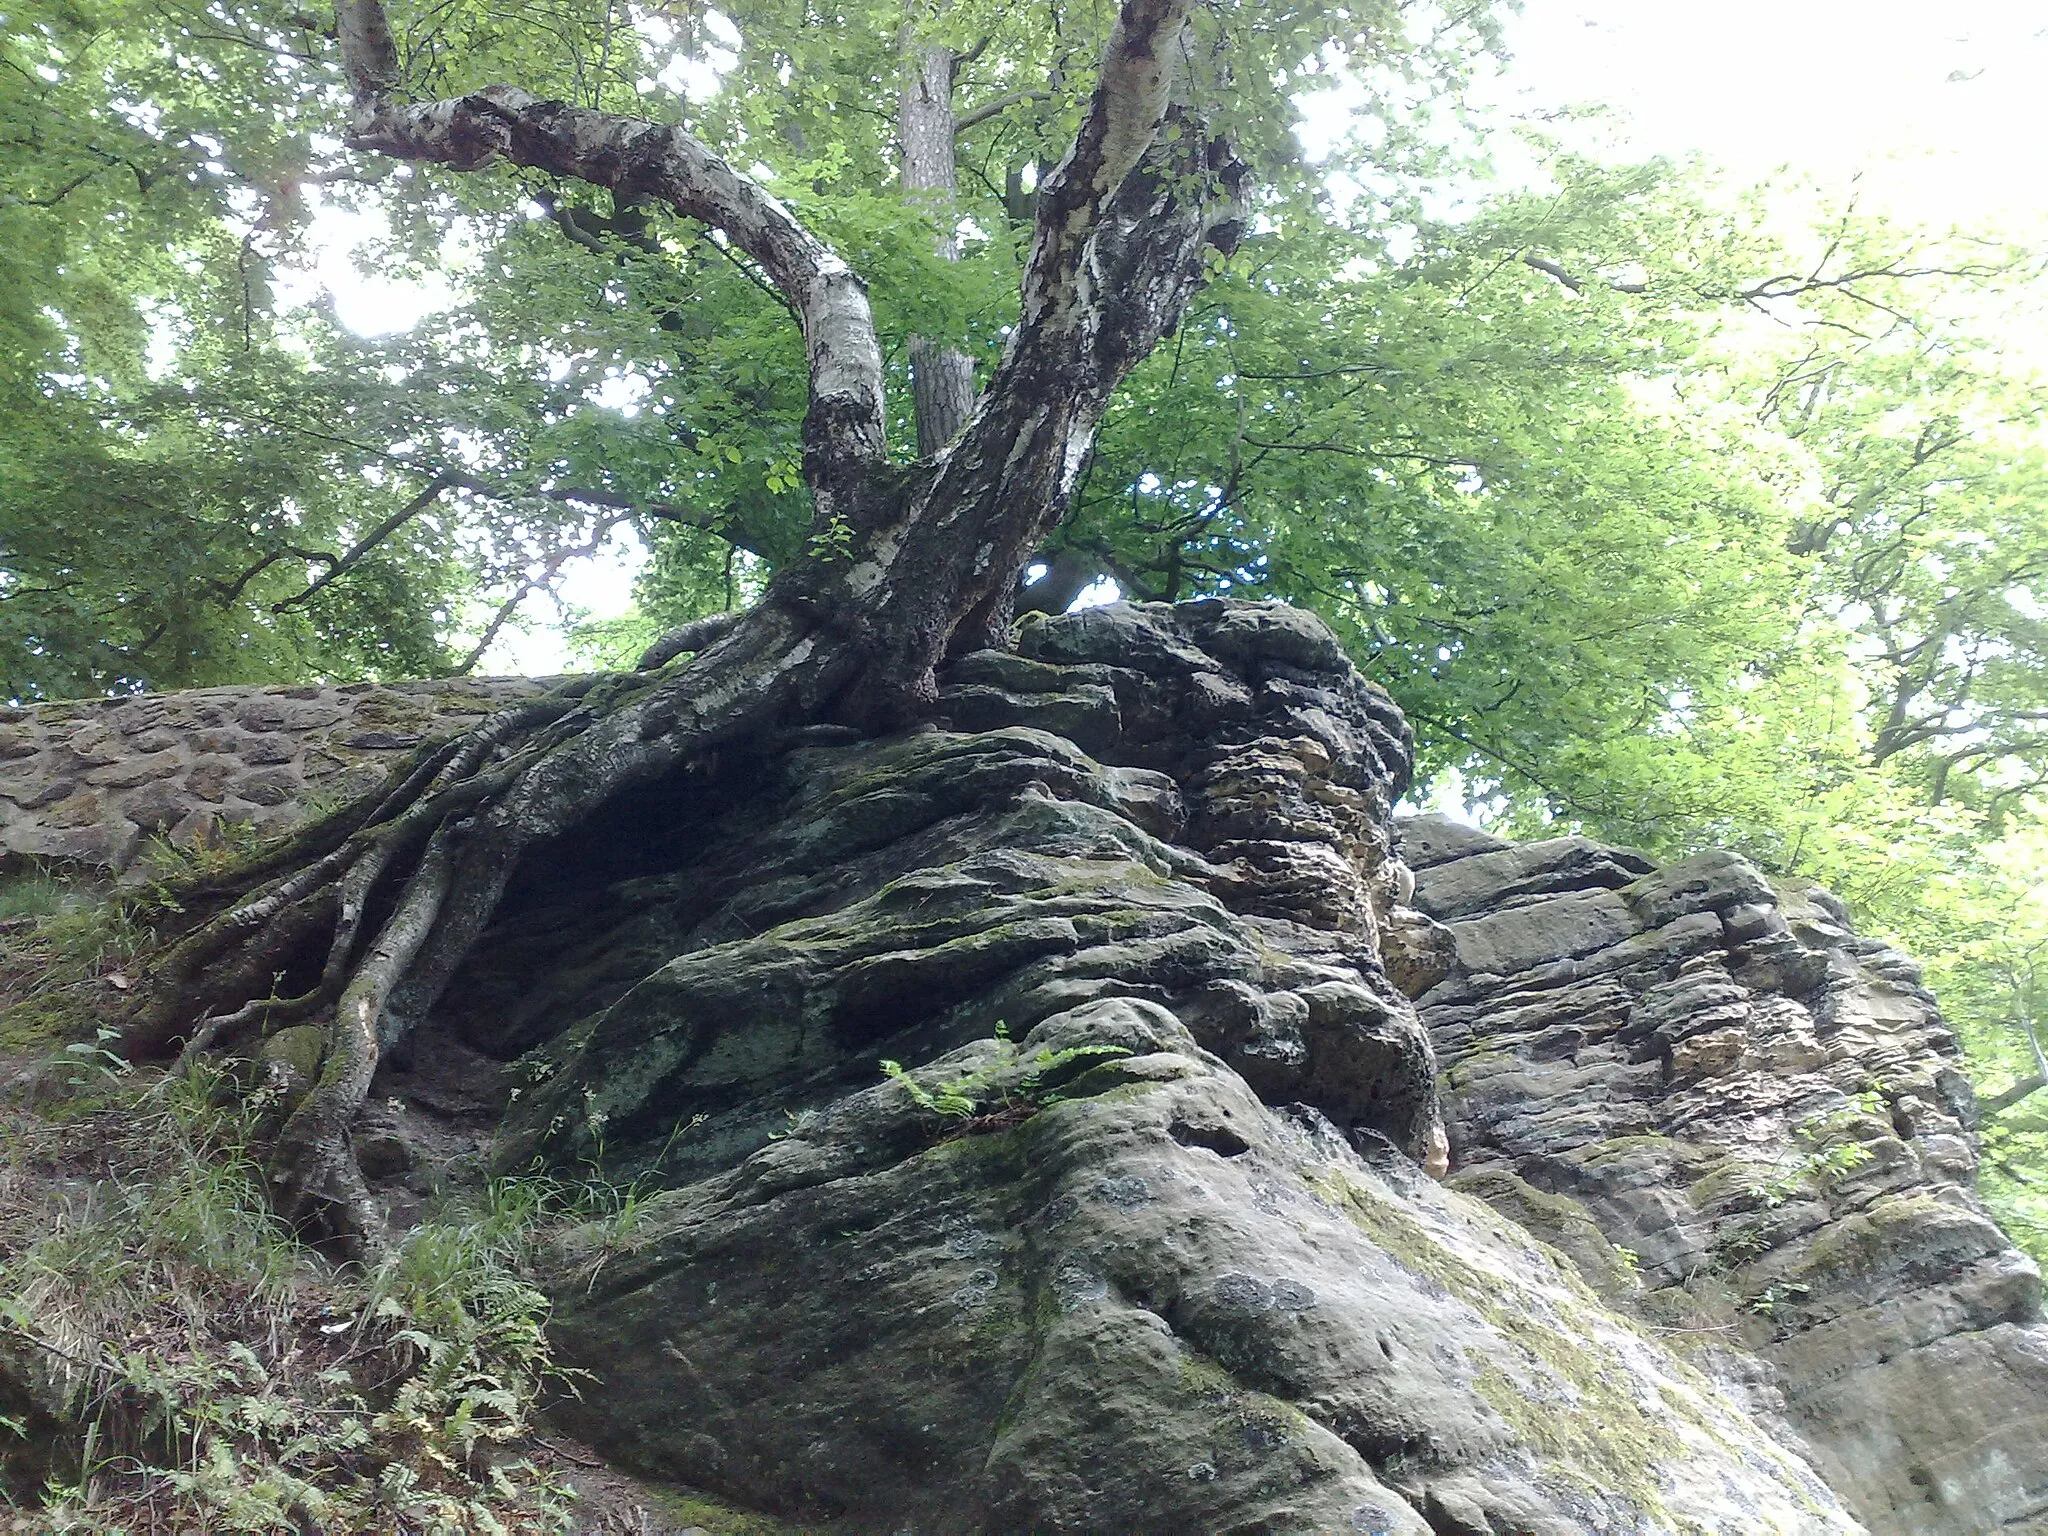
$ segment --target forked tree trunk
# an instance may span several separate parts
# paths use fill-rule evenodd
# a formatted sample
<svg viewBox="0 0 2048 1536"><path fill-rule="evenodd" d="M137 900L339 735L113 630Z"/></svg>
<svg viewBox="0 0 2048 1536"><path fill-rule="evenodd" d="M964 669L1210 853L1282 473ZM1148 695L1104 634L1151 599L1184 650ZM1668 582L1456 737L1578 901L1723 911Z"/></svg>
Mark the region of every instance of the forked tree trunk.
<svg viewBox="0 0 2048 1536"><path fill-rule="evenodd" d="M760 262L802 318L811 373L804 469L816 503L809 554L776 574L759 604L731 624L697 631L645 672L586 681L504 712L459 739L427 747L386 791L345 808L186 904L208 917L159 958L128 1035L134 1049L204 1051L307 1020L326 1026L326 1059L279 1135L272 1171L282 1212L351 1246L376 1242L378 1222L349 1140L380 1055L426 1013L491 917L524 851L575 826L623 791L687 769L725 744L822 720L880 730L909 719L934 695L934 669L950 649L986 645L1006 628L1016 572L1064 513L1112 390L1178 320L1211 248L1235 245L1243 171L1227 147L1171 101L1191 0L1127 0L1074 147L1044 184L1018 324L988 389L944 452L909 467L885 458L881 358L863 286L845 263L765 192L679 129L539 100L508 85L445 101L399 104L395 54L378 0L340 0L338 18L361 148L475 170L495 158L578 177L715 224ZM275 976L297 970L318 975L293 997L273 997Z"/></svg>

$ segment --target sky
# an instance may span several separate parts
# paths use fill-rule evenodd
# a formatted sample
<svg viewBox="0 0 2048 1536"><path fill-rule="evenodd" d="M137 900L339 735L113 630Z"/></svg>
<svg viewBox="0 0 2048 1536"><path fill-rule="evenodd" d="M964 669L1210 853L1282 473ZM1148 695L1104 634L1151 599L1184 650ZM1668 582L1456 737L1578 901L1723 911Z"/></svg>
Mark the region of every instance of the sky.
<svg viewBox="0 0 2048 1536"><path fill-rule="evenodd" d="M1530 0L1508 35L1515 59L1498 87L1503 101L1534 111L1575 102L1607 101L1627 113L1629 141L1644 151L1667 154L1702 153L1742 179L1770 178L1788 166L1837 188L1856 175L1875 207L1928 222L1979 225L1991 220L2018 231L2041 223L2048 190L2048 2L2027 0L1718 0L1712 5L1653 0Z"/></svg>
<svg viewBox="0 0 2048 1536"><path fill-rule="evenodd" d="M2048 229L2048 0L1720 0L1710 5L1669 0L1528 0L1507 33L1512 62L1482 89L1485 101L1507 110L1547 114L1568 106L1601 103L1617 110L1588 135L1630 154L1700 155L1745 182L1803 176L1828 193L1854 186L1864 207L1920 223L2026 235ZM350 269L340 230L319 276L334 291L344 319L385 330L430 296L371 286ZM528 633L505 635L484 662L486 671L533 673L561 670L571 657L543 602ZM631 551L587 563L564 582L563 598L599 618L618 613L630 600Z"/></svg>

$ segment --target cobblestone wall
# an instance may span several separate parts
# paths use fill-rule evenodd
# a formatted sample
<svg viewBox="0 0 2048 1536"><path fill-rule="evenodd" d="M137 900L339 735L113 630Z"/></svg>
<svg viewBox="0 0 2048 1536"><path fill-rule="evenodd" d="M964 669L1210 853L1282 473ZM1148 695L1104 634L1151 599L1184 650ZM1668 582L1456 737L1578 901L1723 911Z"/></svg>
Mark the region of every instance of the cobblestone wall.
<svg viewBox="0 0 2048 1536"><path fill-rule="evenodd" d="M0 864L34 859L128 871L155 837L187 847L235 824L275 830L302 818L307 809L377 784L406 751L428 737L460 729L513 699L542 691L549 679L506 678L372 684L212 689L0 709Z"/></svg>

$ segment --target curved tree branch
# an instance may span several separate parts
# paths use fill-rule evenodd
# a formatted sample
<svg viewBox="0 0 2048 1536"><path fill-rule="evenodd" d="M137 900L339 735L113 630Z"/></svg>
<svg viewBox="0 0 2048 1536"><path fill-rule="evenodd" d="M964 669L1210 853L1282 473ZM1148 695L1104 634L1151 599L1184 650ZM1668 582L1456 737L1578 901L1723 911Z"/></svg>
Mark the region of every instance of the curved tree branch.
<svg viewBox="0 0 2048 1536"><path fill-rule="evenodd" d="M1980 1113L1987 1117L1996 1116L2013 1107L2048 1085L2048 1078L2037 1073L2021 1079L1997 1095L1984 1099L1980 1104Z"/></svg>
<svg viewBox="0 0 2048 1536"><path fill-rule="evenodd" d="M513 85L495 85L461 97L410 104L394 100L400 81L397 57L380 0L338 0L337 20L345 71L355 98L351 145L401 158L475 169L494 159L602 185L629 202L655 198L722 231L758 263L800 316L810 367L810 405L805 424L807 472L822 499L831 499L849 475L882 460L885 448L882 355L864 285L840 255L805 228L781 202L680 128L541 99Z"/></svg>

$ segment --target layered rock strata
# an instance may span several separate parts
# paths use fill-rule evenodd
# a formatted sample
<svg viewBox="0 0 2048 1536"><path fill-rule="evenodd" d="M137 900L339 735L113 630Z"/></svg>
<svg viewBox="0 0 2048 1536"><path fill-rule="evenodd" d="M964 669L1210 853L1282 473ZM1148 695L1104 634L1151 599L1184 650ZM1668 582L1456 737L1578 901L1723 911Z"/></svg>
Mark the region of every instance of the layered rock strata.
<svg viewBox="0 0 2048 1536"><path fill-rule="evenodd" d="M814 1529L861 1531L1829 1532L1858 1528L1822 1480L1702 1374L1601 1304L1569 1261L1423 1171L1442 1151L1430 1043L1381 960L1405 879L1390 855L1387 813L1409 772L1406 727L1315 621L1286 608L1203 603L1076 613L1027 630L1018 653L969 656L949 674L935 726L879 743L816 730L792 749L648 791L531 864L413 1060L416 1075L459 1052L507 1062L501 1164L634 1174L668 1189L580 1235L555 1261L558 1345L605 1383L562 1411L570 1426L640 1469L704 1486Z"/></svg>
<svg viewBox="0 0 2048 1536"><path fill-rule="evenodd" d="M615 1458L819 1531L1659 1532L1854 1532L1959 1529L1971 1509L2027 1526L2032 1452L1992 1420L2048 1404L2032 1364L2031 1276L1968 1199L1967 1097L1904 963L1859 946L1823 907L1784 901L1732 862L1669 870L1587 843L1528 855L1439 822L1406 824L1418 885L1393 853L1390 809L1410 770L1406 726L1313 618L1279 606L1208 602L1088 611L1034 624L1016 651L957 662L931 725L881 742L820 726L637 793L526 862L488 936L429 1023L385 1065L357 1142L396 1210L431 1193L479 1142L502 1169L638 1180L616 1216L577 1232L549 1262L561 1351L598 1378L562 1416ZM350 749L366 779L402 747L348 742L385 724L325 706L364 694L263 690L44 708L11 718L0 782L9 850L109 866L131 857L145 825L119 796L155 783L188 798L193 758L286 751L304 786ZM169 753L187 769L95 788L105 837L60 842L39 786ZM488 700L424 690L394 737L455 729ZM289 1031L267 1047L286 1078L317 1067L318 1033ZM1958 1432L1938 1463L1905 1459L1948 1395ZM186 816L266 807L231 787L184 803ZM1919 1393L1914 1413L1865 1413L1873 1390ZM260 730L240 710L322 706Z"/></svg>
<svg viewBox="0 0 2048 1536"><path fill-rule="evenodd" d="M1841 906L1823 890L1776 888L1743 859L1716 853L1660 867L1637 854L1572 837L1515 846L1433 817L1401 823L1418 908L1435 922L1409 925L1407 947L1435 955L1443 974L1419 1001L1442 1064L1457 1187L1479 1195L1575 1257L1610 1297L1711 1373L1746 1390L1753 1408L1790 1443L1808 1445L1827 1480L1875 1531L1920 1536L2048 1528L2048 1330L2040 1322L2040 1278L1974 1199L1973 1100L1950 1033L1911 960L1850 930Z"/></svg>

